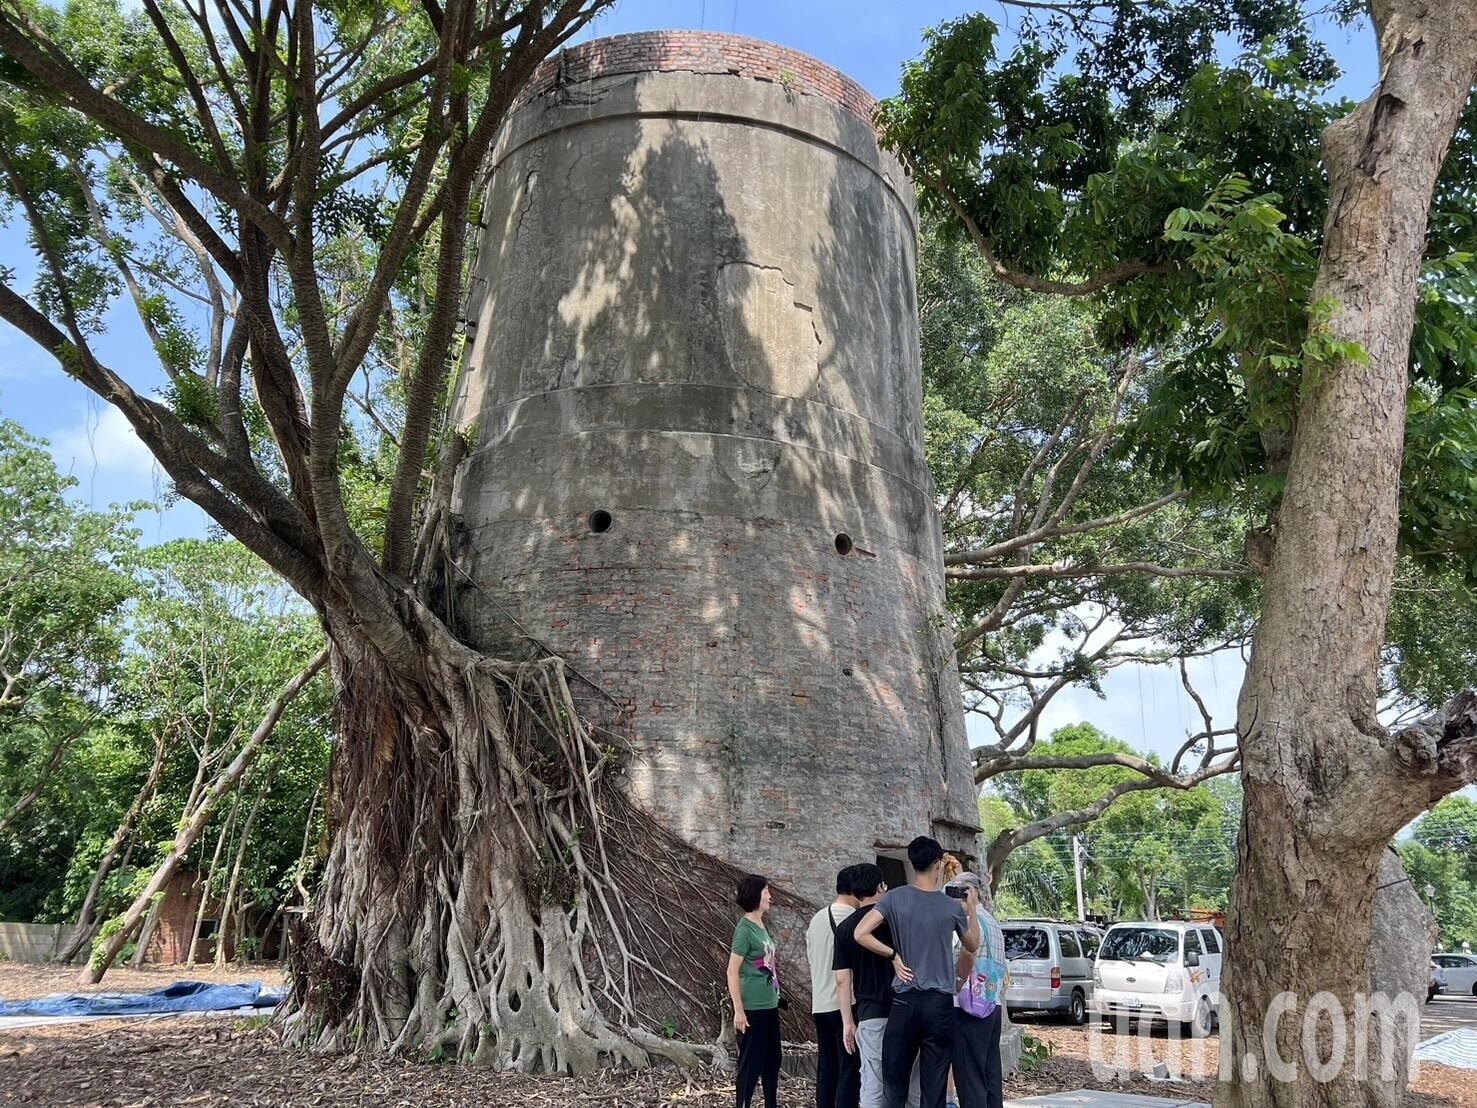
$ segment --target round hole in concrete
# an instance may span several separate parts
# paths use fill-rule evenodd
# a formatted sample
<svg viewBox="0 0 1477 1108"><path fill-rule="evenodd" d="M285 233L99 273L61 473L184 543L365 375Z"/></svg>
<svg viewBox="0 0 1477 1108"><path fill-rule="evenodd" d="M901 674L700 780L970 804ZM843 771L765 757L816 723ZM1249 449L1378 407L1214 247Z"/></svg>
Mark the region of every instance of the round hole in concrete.
<svg viewBox="0 0 1477 1108"><path fill-rule="evenodd" d="M853 542L850 536L845 533L838 533L835 538L835 548L838 554L845 556L851 553L854 548Z"/></svg>
<svg viewBox="0 0 1477 1108"><path fill-rule="evenodd" d="M610 530L613 525L613 516L608 510L600 509L590 513L587 520L590 530L595 533L603 533Z"/></svg>

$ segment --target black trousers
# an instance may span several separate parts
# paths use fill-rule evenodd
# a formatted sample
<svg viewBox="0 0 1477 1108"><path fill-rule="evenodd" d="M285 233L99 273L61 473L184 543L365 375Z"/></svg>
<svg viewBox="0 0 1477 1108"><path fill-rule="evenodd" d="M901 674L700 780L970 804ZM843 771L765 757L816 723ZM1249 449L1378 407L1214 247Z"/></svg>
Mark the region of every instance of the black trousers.
<svg viewBox="0 0 1477 1108"><path fill-rule="evenodd" d="M957 1015L953 1052L953 1068L959 1108L1002 1108L1003 1102L1000 1041L1003 1021L1001 1009L997 1008L988 1018L980 1019L961 1011Z"/></svg>
<svg viewBox="0 0 1477 1108"><path fill-rule="evenodd" d="M782 1050L779 1013L777 1009L747 1010L748 1031L738 1036L738 1048L736 1108L749 1108L754 1091L762 1083L765 1108L777 1108L777 1092Z"/></svg>
<svg viewBox="0 0 1477 1108"><path fill-rule="evenodd" d="M882 1070L887 1108L905 1108L912 1070L916 1060L920 1078L921 1108L945 1108L948 1076L952 1059L957 1011L951 994L935 991L907 990L894 995L883 1042Z"/></svg>
<svg viewBox="0 0 1477 1108"><path fill-rule="evenodd" d="M813 1014L818 1046L816 1108L858 1108L860 1097L860 1054L846 1052L844 1044L844 1021L839 1011Z"/></svg>

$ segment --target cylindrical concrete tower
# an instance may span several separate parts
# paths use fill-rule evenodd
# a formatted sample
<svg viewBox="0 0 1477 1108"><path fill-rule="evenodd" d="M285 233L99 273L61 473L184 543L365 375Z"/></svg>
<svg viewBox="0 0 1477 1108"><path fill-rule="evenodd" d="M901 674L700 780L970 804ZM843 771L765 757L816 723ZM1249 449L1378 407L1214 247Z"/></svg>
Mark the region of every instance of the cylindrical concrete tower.
<svg viewBox="0 0 1477 1108"><path fill-rule="evenodd" d="M458 483L463 565L477 584L458 599L475 636L492 649L526 636L567 657L580 674L622 706L631 797L696 846L821 898L830 895L838 866L881 857L896 882L902 846L922 832L973 855L978 818L956 677L943 620L942 537L922 448L913 189L894 159L880 151L870 122L872 100L858 85L811 58L761 42L719 34L676 32L619 36L572 49L540 68L498 142L469 308L473 339L457 397L457 422L476 436ZM589 707L613 727L617 718L593 696Z"/></svg>

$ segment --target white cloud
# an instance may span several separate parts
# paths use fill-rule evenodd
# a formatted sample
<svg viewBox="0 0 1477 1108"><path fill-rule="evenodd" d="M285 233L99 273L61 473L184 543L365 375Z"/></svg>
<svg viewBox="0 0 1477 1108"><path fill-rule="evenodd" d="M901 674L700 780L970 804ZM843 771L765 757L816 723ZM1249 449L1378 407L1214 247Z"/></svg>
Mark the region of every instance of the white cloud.
<svg viewBox="0 0 1477 1108"><path fill-rule="evenodd" d="M119 410L104 405L100 410L88 411L82 418L50 435L51 451L60 470L78 479L80 498L95 506L141 499L157 499L164 487L164 477L155 460Z"/></svg>

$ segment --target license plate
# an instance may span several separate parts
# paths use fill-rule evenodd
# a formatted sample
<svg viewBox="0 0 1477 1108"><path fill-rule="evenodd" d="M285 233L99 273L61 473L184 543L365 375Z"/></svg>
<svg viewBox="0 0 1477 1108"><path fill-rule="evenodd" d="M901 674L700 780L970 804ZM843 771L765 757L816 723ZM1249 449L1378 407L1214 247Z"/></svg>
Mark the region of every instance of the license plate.
<svg viewBox="0 0 1477 1108"><path fill-rule="evenodd" d="M1123 1002L1123 1006L1132 1009L1140 1009L1142 1006L1142 1002L1137 999L1128 999Z"/></svg>

